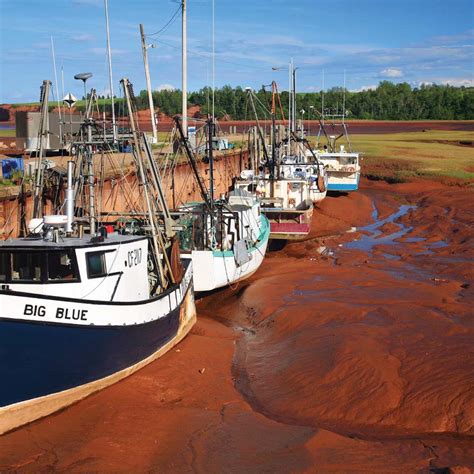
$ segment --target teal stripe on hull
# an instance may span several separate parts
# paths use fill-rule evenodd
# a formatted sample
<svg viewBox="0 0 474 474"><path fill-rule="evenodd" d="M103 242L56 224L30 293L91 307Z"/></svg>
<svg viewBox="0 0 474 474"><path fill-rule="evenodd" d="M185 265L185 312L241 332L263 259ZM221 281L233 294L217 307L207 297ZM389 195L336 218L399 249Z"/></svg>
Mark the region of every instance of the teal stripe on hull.
<svg viewBox="0 0 474 474"><path fill-rule="evenodd" d="M261 228L260 233L258 237L258 242L256 246L250 247L249 252L251 253L255 251L261 247L269 239L270 231L270 223L267 217L263 214L260 215L261 223ZM235 253L231 250L227 250L225 251L213 251L213 257L233 257Z"/></svg>

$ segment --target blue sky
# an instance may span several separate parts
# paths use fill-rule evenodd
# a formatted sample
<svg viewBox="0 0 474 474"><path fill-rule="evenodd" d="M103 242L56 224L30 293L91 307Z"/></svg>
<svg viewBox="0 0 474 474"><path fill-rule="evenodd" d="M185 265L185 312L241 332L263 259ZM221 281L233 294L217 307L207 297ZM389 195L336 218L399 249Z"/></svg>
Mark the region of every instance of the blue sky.
<svg viewBox="0 0 474 474"><path fill-rule="evenodd" d="M276 80L284 90L287 86L287 64L292 56L298 68L298 91L321 90L323 69L326 87L342 86L345 69L347 87L351 90L374 87L384 79L416 85L433 82L457 85L473 85L474 0L334 0L330 1L306 0L215 0L216 73L214 82L218 87L225 84L258 87ZM60 96L62 94L61 67L64 71L65 91L81 97L82 87L72 76L79 72L92 72L94 76L90 83L101 94L108 92L105 27L103 0L0 0L1 9L0 16L0 103L37 100L42 79L54 80L51 52L51 35L54 39ZM138 25L143 22L147 35L160 30L179 8L179 4L170 0L109 0L111 35L115 91L119 95L119 79L126 76L134 83L137 92L145 86ZM211 83L212 72L212 0L188 0L188 62L189 90L195 90ZM147 39L158 47L149 50L152 88L181 87L181 24L178 14L176 20L160 35ZM275 72L271 67L283 67Z"/></svg>

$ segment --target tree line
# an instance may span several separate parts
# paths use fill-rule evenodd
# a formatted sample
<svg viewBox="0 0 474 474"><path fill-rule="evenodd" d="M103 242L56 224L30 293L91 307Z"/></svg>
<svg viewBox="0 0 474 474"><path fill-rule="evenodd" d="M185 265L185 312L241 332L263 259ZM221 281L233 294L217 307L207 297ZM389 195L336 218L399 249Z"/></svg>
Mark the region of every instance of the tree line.
<svg viewBox="0 0 474 474"><path fill-rule="evenodd" d="M414 88L408 83L395 84L389 81L382 81L375 89L353 92L339 88L332 88L323 93L317 92L297 93L297 109L299 118L316 119L322 109L323 101L326 114L342 114L344 109L348 119L390 120L474 120L474 87L456 87L448 85L423 85ZM254 117L248 91L240 87L232 87L227 85L214 91L214 105L215 115L220 119L253 120ZM153 91L154 106L170 117L181 113L181 90L169 90ZM188 94L188 107L199 106L199 111L196 115L205 116L211 112L212 91L208 86ZM259 119L270 118L269 111L271 104L271 91L263 87L254 93L254 102ZM148 109L148 94L144 90L135 96L138 109ZM282 91L280 95L282 108L286 119L288 116L289 91ZM116 112L125 116L123 100L116 101ZM280 111L276 118L280 118Z"/></svg>

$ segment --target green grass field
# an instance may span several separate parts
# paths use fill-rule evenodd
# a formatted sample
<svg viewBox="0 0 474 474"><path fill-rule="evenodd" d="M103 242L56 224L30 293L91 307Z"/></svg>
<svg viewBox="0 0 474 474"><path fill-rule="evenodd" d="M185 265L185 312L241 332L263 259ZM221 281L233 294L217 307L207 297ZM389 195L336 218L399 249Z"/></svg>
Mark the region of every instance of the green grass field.
<svg viewBox="0 0 474 474"><path fill-rule="evenodd" d="M374 179L384 179L395 181L403 181L412 177L438 178L445 177L467 182L474 181L474 132L454 131L432 131L420 132L368 135L355 135L351 136L353 149L363 153L363 174Z"/></svg>
<svg viewBox="0 0 474 474"><path fill-rule="evenodd" d="M466 131L448 131L430 130L425 132L410 132L400 133L351 135L353 150L361 152L363 157L362 166L362 174L368 178L385 180L391 182L401 182L418 177L430 179L447 179L457 183L474 184L474 132ZM161 148L163 143L169 139L169 132L158 132L159 144L152 147ZM15 129L11 130L0 130L0 138L15 138ZM233 140L236 146L240 144Z"/></svg>

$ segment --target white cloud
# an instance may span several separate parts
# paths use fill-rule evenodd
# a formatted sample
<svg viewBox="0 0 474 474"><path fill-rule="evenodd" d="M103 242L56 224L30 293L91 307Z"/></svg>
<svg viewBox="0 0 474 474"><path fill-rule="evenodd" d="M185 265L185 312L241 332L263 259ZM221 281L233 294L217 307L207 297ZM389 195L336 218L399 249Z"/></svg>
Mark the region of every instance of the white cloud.
<svg viewBox="0 0 474 474"><path fill-rule="evenodd" d="M370 90L375 90L377 87L377 85L366 85L362 86L360 88L351 90L351 92L360 92Z"/></svg>
<svg viewBox="0 0 474 474"><path fill-rule="evenodd" d="M398 78L403 76L404 75L401 69L393 68L388 68L383 70L378 74L382 77Z"/></svg>
<svg viewBox="0 0 474 474"><path fill-rule="evenodd" d="M158 91L162 91L166 90L168 91L172 91L176 89L173 85L164 83L158 86L155 90Z"/></svg>
<svg viewBox="0 0 474 474"><path fill-rule="evenodd" d="M413 84L414 86L431 85L435 84L448 85L456 87L462 87L460 86L469 87L474 87L474 78L436 78L432 80L423 80Z"/></svg>

